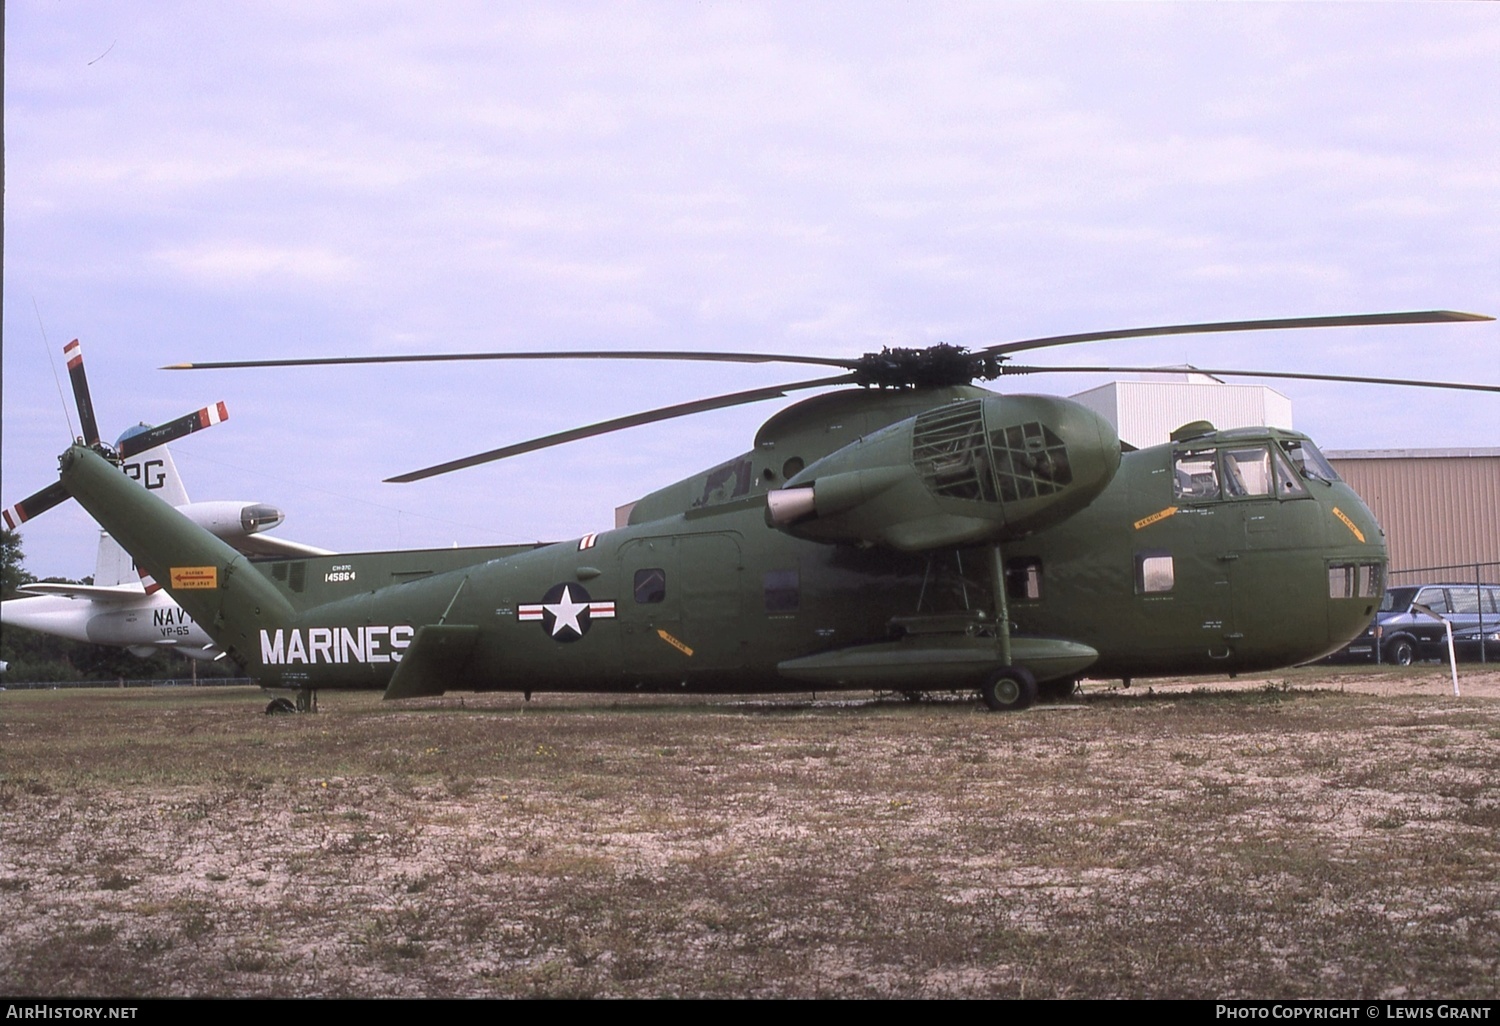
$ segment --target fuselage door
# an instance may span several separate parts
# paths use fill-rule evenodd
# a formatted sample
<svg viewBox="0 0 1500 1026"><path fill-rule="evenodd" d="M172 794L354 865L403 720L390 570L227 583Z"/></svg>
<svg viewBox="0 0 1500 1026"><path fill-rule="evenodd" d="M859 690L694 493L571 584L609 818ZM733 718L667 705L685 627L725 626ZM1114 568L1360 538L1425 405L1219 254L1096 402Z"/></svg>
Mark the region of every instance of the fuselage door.
<svg viewBox="0 0 1500 1026"><path fill-rule="evenodd" d="M743 664L745 643L742 616L742 557L738 537L727 532L634 539L620 548L622 580L631 590L617 606L623 647L622 669L625 675L646 684L666 684L704 671L737 668Z"/></svg>

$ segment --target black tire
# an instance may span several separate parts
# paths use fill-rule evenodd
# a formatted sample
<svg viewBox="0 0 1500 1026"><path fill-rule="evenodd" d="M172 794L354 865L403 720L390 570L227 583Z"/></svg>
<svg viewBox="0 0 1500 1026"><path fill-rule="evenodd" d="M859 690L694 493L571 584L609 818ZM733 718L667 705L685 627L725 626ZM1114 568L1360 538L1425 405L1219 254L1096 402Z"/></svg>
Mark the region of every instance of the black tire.
<svg viewBox="0 0 1500 1026"><path fill-rule="evenodd" d="M1076 677L1064 677L1041 682L1037 686L1038 696L1042 701L1060 702L1068 700L1075 692L1078 682Z"/></svg>
<svg viewBox="0 0 1500 1026"><path fill-rule="evenodd" d="M276 697L267 706L265 711L266 715L293 714L297 711L295 704L289 699L285 697Z"/></svg>
<svg viewBox="0 0 1500 1026"><path fill-rule="evenodd" d="M1394 641L1387 646L1386 653L1387 662L1401 666L1410 666L1415 660L1415 652L1412 644L1409 640L1402 638Z"/></svg>
<svg viewBox="0 0 1500 1026"><path fill-rule="evenodd" d="M1008 667L993 672L979 688L981 698L992 711L1019 711L1030 707L1037 699L1037 684L1033 675L1023 667Z"/></svg>

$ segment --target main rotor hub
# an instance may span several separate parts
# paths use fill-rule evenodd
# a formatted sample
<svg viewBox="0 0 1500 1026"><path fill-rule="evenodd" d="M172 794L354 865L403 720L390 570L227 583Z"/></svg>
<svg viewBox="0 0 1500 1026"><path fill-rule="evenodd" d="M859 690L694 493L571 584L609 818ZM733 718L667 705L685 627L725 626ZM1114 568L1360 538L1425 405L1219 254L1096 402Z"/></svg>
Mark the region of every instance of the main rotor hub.
<svg viewBox="0 0 1500 1026"><path fill-rule="evenodd" d="M853 371L857 383L863 386L894 389L940 387L968 384L976 380L992 380L1001 375L1004 356L984 351L970 352L964 347L942 343L926 348L883 348L881 352L865 354L854 364Z"/></svg>

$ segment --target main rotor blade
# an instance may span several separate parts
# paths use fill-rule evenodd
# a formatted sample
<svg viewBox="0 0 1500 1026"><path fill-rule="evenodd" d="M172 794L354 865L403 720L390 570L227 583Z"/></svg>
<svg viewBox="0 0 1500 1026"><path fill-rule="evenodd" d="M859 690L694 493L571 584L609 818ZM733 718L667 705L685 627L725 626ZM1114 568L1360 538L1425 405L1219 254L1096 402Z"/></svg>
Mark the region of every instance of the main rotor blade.
<svg viewBox="0 0 1500 1026"><path fill-rule="evenodd" d="M1006 364L1003 369L1004 374L1067 373L1180 373L1192 373L1212 375L1310 380L1478 391L1500 393L1500 385L1483 384L1306 373L1188 367L1099 367L1064 366L1046 367L1014 365Z"/></svg>
<svg viewBox="0 0 1500 1026"><path fill-rule="evenodd" d="M561 444L614 431L722 408L782 397L790 391L853 383L857 379L851 375L792 383L730 394L651 410L545 436L386 479L387 483L406 483Z"/></svg>
<svg viewBox="0 0 1500 1026"><path fill-rule="evenodd" d="M152 449L184 436L209 427L228 419L226 403L222 402L157 426L126 439L120 444L119 453L122 458Z"/></svg>
<svg viewBox="0 0 1500 1026"><path fill-rule="evenodd" d="M59 482L55 482L0 513L7 530L14 530L21 524L52 508L71 497L71 493Z"/></svg>
<svg viewBox="0 0 1500 1026"><path fill-rule="evenodd" d="M1418 311L1389 313L1233 321L1159 326L1043 337L1004 343L986 347L979 351L1000 354L1007 354L1031 349L1102 340L1187 334L1328 327L1415 324L1470 321L1489 321L1495 318L1485 315L1452 311Z"/></svg>
<svg viewBox="0 0 1500 1026"><path fill-rule="evenodd" d="M337 357L182 363L165 366L162 370L223 369L310 366L333 366L402 363L521 360L599 359L604 360L649 360L744 363L788 363L855 368L858 360L783 354L731 353L700 351L670 351L636 350L606 351L585 350L548 352L493 352Z"/></svg>
<svg viewBox="0 0 1500 1026"><path fill-rule="evenodd" d="M65 345L63 349L80 419L80 427L85 444L92 447L100 442L100 437L86 377L79 339L75 339Z"/></svg>

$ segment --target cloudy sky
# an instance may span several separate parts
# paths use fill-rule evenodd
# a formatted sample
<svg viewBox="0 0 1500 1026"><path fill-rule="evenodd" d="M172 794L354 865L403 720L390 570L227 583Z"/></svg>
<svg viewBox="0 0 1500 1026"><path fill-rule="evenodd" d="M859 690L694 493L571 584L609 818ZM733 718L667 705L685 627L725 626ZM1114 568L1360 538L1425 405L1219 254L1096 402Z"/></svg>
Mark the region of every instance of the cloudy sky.
<svg viewBox="0 0 1500 1026"><path fill-rule="evenodd" d="M885 345L985 344L1040 335L1174 322L1440 308L1500 314L1500 3L1081 3L205 4L11 2L6 5L2 500L8 505L50 481L69 432L55 379L66 340L82 337L104 435L226 399L231 421L174 446L193 497L268 500L288 511L285 536L344 550L566 538L610 526L613 506L748 449L756 425L790 400L657 425L415 484L381 485L384 476L641 408L811 376L792 366L546 364L171 373L154 368L182 360L493 349L690 348L854 355ZM1500 329L1495 323L1094 343L1045 354L1056 363L1164 364L1500 381ZM1500 445L1500 396L1287 382L1297 424L1327 448ZM73 503L28 526L22 537L33 573L79 576L93 571L93 530ZM1007 389L1073 393L1104 379L1058 375L1001 382Z"/></svg>

